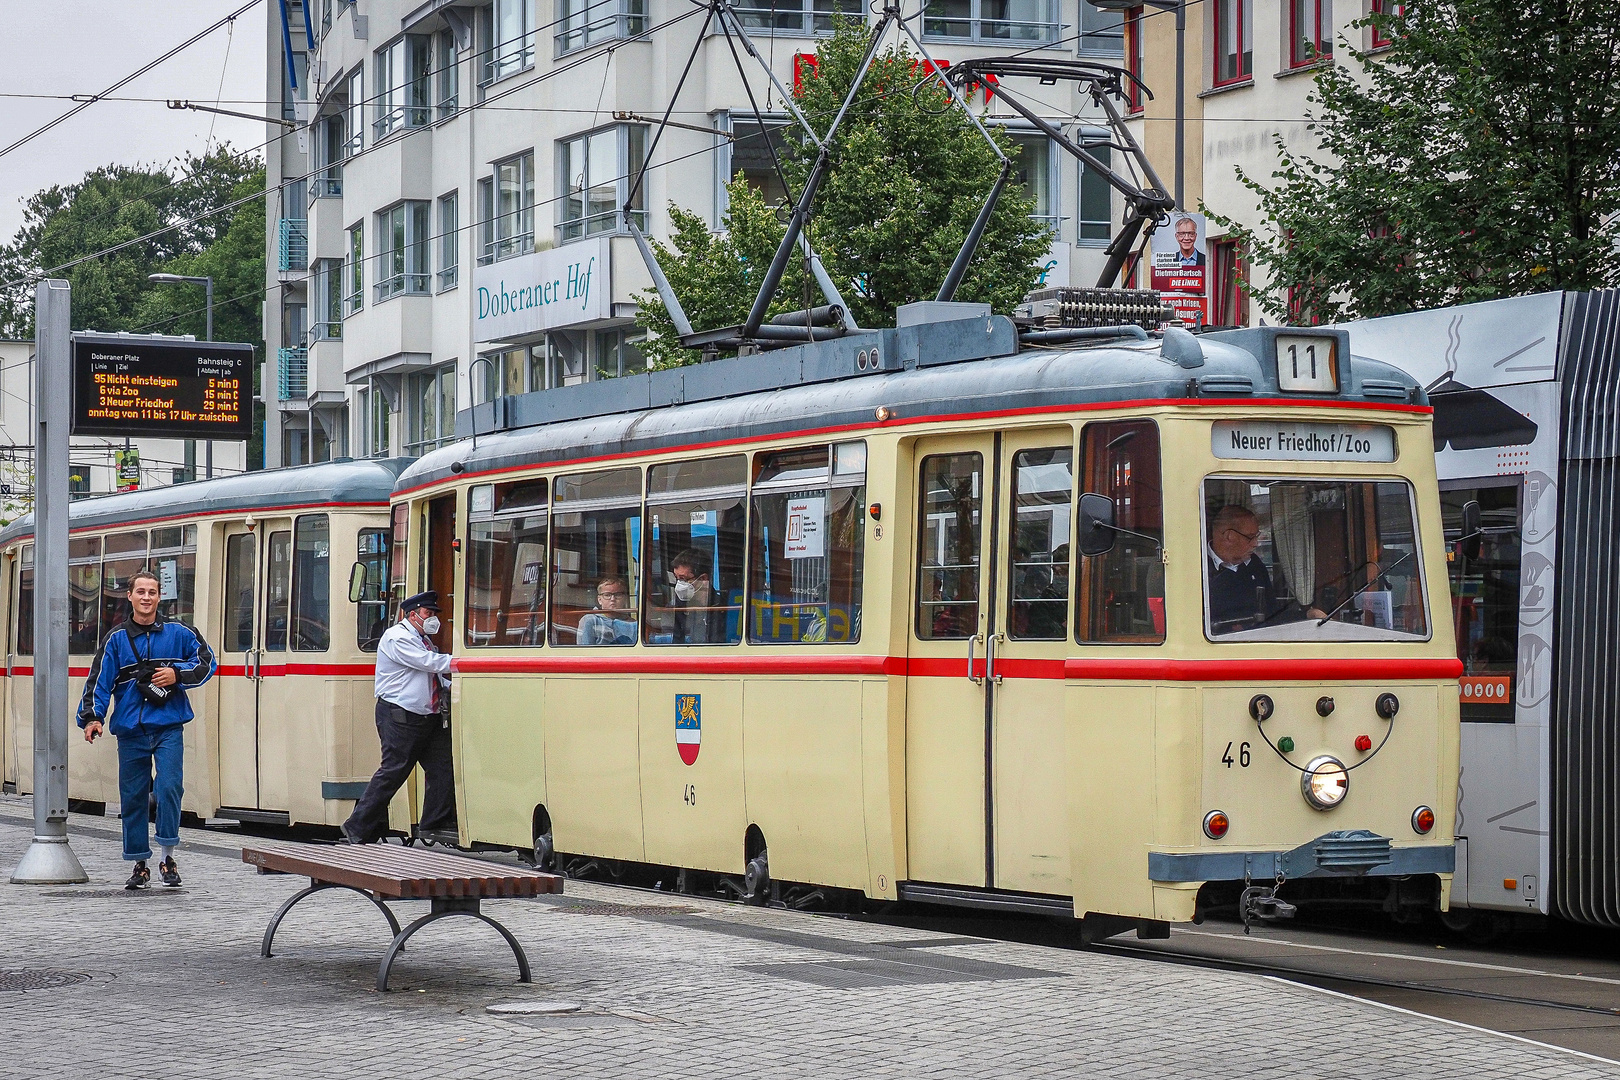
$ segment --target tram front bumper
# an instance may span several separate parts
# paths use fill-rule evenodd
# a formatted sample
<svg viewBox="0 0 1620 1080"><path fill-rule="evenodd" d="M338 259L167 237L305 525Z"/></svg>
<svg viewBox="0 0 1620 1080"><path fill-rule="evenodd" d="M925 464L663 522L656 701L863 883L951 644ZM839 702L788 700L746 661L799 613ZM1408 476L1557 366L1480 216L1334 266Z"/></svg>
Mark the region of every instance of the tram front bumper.
<svg viewBox="0 0 1620 1080"><path fill-rule="evenodd" d="M1223 851L1180 853L1149 852L1148 861L1149 880L1160 882L1271 881L1280 875L1287 879L1332 877L1393 876L1452 873L1455 869L1455 844L1394 847L1389 839L1366 829L1329 832L1288 851Z"/></svg>

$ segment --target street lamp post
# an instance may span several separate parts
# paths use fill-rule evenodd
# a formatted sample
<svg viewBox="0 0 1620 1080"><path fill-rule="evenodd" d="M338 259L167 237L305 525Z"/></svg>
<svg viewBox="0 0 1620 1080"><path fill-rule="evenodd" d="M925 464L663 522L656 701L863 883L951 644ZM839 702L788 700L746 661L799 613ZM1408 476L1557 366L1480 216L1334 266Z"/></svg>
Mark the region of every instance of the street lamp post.
<svg viewBox="0 0 1620 1080"><path fill-rule="evenodd" d="M149 274L148 280L157 283L186 284L202 284L205 288L205 308L206 312L205 341L213 342L213 280L211 276L191 276L162 273ZM213 474L213 440L207 440L205 444L205 478L211 479ZM187 440L188 444L190 462L194 467L195 457L195 440Z"/></svg>

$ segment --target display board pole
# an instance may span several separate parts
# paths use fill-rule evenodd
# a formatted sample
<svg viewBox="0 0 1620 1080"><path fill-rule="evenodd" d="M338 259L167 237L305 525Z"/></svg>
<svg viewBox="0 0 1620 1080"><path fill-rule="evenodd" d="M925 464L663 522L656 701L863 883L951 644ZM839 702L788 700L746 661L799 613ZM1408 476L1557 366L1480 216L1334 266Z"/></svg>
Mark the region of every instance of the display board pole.
<svg viewBox="0 0 1620 1080"><path fill-rule="evenodd" d="M68 578L69 434L73 388L70 335L70 283L62 279L45 279L36 288L35 437L34 561L33 794L35 837L10 880L19 884L66 884L87 882L87 875L69 845L67 832L69 707L67 610L69 601Z"/></svg>

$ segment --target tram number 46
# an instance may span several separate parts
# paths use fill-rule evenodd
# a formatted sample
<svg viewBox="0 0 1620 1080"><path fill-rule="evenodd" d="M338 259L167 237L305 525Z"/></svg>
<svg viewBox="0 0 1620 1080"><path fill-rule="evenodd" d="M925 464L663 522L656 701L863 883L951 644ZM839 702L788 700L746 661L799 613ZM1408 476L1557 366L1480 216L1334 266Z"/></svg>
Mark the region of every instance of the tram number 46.
<svg viewBox="0 0 1620 1080"><path fill-rule="evenodd" d="M695 785L689 784L684 786L683 795L683 802L690 806L695 806L697 801L696 790Z"/></svg>
<svg viewBox="0 0 1620 1080"><path fill-rule="evenodd" d="M1237 759L1232 756L1233 742L1228 742L1221 758L1222 763L1230 770L1235 760L1241 768L1248 768L1251 763L1251 744L1243 741L1239 746Z"/></svg>

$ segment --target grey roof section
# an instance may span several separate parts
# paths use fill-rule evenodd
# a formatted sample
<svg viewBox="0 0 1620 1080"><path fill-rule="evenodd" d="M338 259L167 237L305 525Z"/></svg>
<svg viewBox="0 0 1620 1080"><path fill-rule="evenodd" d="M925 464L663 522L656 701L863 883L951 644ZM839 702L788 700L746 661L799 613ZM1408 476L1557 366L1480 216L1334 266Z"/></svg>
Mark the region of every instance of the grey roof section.
<svg viewBox="0 0 1620 1080"><path fill-rule="evenodd" d="M128 522L226 511L324 504L387 504L398 477L412 459L345 459L299 467L253 471L215 479L88 498L72 502L69 513L71 529L115 527ZM0 530L0 546L33 533L31 513Z"/></svg>
<svg viewBox="0 0 1620 1080"><path fill-rule="evenodd" d="M899 419L1121 401L1216 396L1234 401L1278 395L1273 338L1282 328L1260 328L1199 335L1173 329L1162 339L1075 349L1018 351L1011 323L999 316L864 334L762 354L497 400L460 416L459 434L470 417L485 429L504 410L512 426L441 448L417 460L400 478L400 492L455 475L559 461L773 436L816 429L874 425L876 408L884 405ZM1384 362L1350 357L1344 331L1321 331L1338 335L1343 391L1331 400L1388 404L1428 404L1423 389L1411 376ZM882 362L875 370L858 371L857 356L876 346Z"/></svg>

